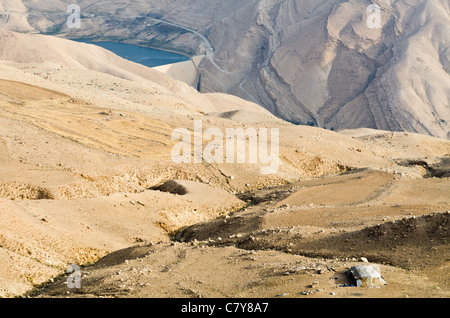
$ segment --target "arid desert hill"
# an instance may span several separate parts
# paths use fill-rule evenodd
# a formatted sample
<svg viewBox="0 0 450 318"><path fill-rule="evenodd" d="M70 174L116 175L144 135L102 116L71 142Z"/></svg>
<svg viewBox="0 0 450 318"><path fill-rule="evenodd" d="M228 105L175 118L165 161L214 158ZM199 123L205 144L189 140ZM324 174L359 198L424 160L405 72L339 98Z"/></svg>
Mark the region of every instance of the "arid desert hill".
<svg viewBox="0 0 450 318"><path fill-rule="evenodd" d="M98 47L42 35L27 35L1 30L0 38L0 297L356 297L449 297L448 255L449 165L450 141L418 134L365 129L338 132L284 122L256 104L225 94L204 94L155 70L124 60ZM274 175L261 175L261 164L220 163L177 164L170 158L175 142L170 136L177 127L193 131L195 121L201 121L204 128L278 128L281 167ZM378 264L389 284L381 289L352 289L339 287L347 282L344 273L350 265L360 263L360 256ZM82 265L82 289L69 290L64 272L70 264ZM358 243L364 239L364 250Z"/></svg>
<svg viewBox="0 0 450 318"><path fill-rule="evenodd" d="M260 104L277 116L292 122L338 130L350 128L373 128L385 130L414 132L448 139L450 128L450 55L449 40L450 8L447 0L373 0L323 0L317 1L295 0L254 0L244 1L196 0L186 1L144 0L127 2L119 1L79 1L82 17L82 27L78 29L67 29L67 4L59 0L45 1L1 1L4 13L2 23L6 28L29 32L46 32L72 38L80 37L121 40L178 51L193 55L210 54L201 65L201 88L203 92L218 92L229 93Z"/></svg>

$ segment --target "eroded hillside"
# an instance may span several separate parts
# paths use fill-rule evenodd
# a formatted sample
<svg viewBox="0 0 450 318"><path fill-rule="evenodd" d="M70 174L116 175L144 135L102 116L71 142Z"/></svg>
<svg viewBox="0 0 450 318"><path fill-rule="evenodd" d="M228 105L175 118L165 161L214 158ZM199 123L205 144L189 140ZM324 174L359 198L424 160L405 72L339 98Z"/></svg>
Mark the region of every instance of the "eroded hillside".
<svg viewBox="0 0 450 318"><path fill-rule="evenodd" d="M218 1L203 0L181 1L146 0L127 2L110 1L106 2L80 1L82 17L82 29L66 29L67 5L61 1L32 1L2 1L2 11L11 12L3 14L4 26L14 30L48 32L68 37L123 40L168 49L173 49L192 55L208 54L200 66L202 91L230 93L262 105L276 115L292 122L334 129L357 128L363 127L394 131L416 132L449 139L450 124L449 25L449 3L445 0L392 1L340 0L327 1L281 0Z"/></svg>
<svg viewBox="0 0 450 318"><path fill-rule="evenodd" d="M363 256L380 263L390 285L387 289L364 291L362 295L368 297L390 294L394 296L448 297L448 260L435 255L447 255L448 217L448 158L450 143L445 140L422 135L365 129L334 132L314 127L293 125L276 118L256 104L225 94L203 94L154 70L129 62L97 47L50 37L1 31L1 49L0 81L0 295L8 297L24 295L92 297L107 296L173 297L228 296L352 297L352 291L338 286L345 283L344 270ZM171 136L174 129L183 128L193 132L196 120L203 122L203 129L252 128L279 128L280 169L272 175L261 175L261 163L221 163L177 164L170 158L174 143ZM63 275L69 264L83 265L83 290L69 290ZM360 250L359 240L364 240L366 249ZM427 239L428 253L420 246ZM347 240L352 252L340 243ZM322 270L325 276L312 277ZM418 220L400 220L414 217Z"/></svg>

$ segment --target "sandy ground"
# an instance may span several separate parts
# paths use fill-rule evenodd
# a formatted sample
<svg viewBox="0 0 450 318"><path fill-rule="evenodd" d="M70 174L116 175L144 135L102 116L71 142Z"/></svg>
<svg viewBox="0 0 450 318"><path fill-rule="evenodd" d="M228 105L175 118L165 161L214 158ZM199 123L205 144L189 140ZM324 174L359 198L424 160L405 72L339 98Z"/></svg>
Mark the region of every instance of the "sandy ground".
<svg viewBox="0 0 450 318"><path fill-rule="evenodd" d="M223 94L200 94L187 85L157 72L111 56L105 70L96 62L108 53L67 43L58 46L46 37L47 45L56 45L60 53L49 57L40 46L44 40L27 41L9 32L1 42L20 51L27 44L34 48L33 54L3 57L0 66L0 296L79 297L449 297L448 219L450 184L448 176L450 141L414 134L367 130L335 132L281 122L254 104ZM205 128L279 128L281 166L277 174L266 176L260 174L261 164L175 164L170 156L174 143L170 135L175 128L193 129L193 120L202 120ZM361 263L361 256L380 265L388 285L378 289L341 288L347 281L343 274L349 266ZM82 265L82 289L68 290L64 274L69 264Z"/></svg>

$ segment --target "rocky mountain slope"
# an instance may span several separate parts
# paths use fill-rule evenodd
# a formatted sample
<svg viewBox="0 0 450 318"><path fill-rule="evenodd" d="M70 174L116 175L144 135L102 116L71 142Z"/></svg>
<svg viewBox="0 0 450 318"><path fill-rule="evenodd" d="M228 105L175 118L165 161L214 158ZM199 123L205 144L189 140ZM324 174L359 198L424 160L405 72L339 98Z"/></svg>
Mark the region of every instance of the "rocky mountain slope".
<svg viewBox="0 0 450 318"><path fill-rule="evenodd" d="M26 34L0 30L0 297L347 297L450 297L448 228L450 141L421 134L361 128L335 132L315 127L293 125L276 117L255 103L222 93L203 93L156 70L132 63L100 48L51 36ZM6 26L27 32L50 31L71 36L94 33L119 39L134 35L141 40L150 39L186 45L184 49L206 55L202 68L204 85L214 73L222 92L233 86L245 92L248 99L252 97L251 78L245 67L252 57L235 68L217 51L211 27L233 17L250 25L255 21L240 13L268 12L268 17L285 5L307 3L286 1L274 7L277 1L259 1L258 11L251 0L242 8L242 2L153 1L159 15L147 23L129 18L148 7L148 1L108 2L79 1L84 11L91 7L98 15L84 17L84 22L91 21L90 29L64 30L66 4L61 1L25 1L0 1L1 5L17 12L0 15ZM280 169L273 175L261 175L262 163L220 163L176 164L170 156L175 143L170 136L178 127L193 132L195 121L202 121L203 129L252 128L279 128ZM344 288L349 282L344 273L351 266L362 263L362 256L377 264L389 285L379 289ZM71 263L81 266L81 289L69 289L65 272ZM156 21L170 12L173 17L173 25ZM129 14L125 23L111 18L117 14ZM190 30L194 28L209 38L204 39ZM155 26L172 30L164 33L155 30ZM44 9L53 14L43 15L36 9ZM174 26L183 20L184 31ZM102 9L112 17L100 16Z"/></svg>
<svg viewBox="0 0 450 318"><path fill-rule="evenodd" d="M346 281L343 273L349 264L357 263L366 251L348 251L339 243L341 235L353 245L380 222L389 224L374 228L377 237L394 227L388 223L407 217L441 213L450 210L448 174L449 141L417 134L364 129L335 132L314 127L294 125L280 120L256 104L225 94L204 94L155 70L124 60L98 47L42 35L31 35L0 31L0 296L90 296L189 297L220 296L307 296L352 297L348 290L338 287ZM379 246L382 252L377 260L377 243L367 243L372 261L392 262L396 267L382 266L391 287L377 291L361 291L365 297L384 295L434 297L448 297L448 260L433 256L447 254L448 224L437 225L444 216L432 216L423 236L420 231L396 245ZM193 130L195 120L201 120L205 128L279 128L280 169L273 175L261 175L262 162L178 164L170 158L175 142L170 136L177 127ZM69 290L64 273L70 263L83 266L83 290ZM314 272L333 267L337 272L313 279ZM324 287L312 289L308 286L318 280ZM430 251L420 247L425 238ZM380 242L391 241L388 234ZM317 261L317 255L328 258Z"/></svg>
<svg viewBox="0 0 450 318"><path fill-rule="evenodd" d="M145 0L125 2L115 1L80 1L83 25L81 29L69 29L64 25L69 13L64 13L67 5L61 1L17 1L2 1L3 10L18 13L2 14L4 26L14 29L28 31L49 31L69 37L79 36L133 41L162 48L179 50L192 55L205 53L210 43L214 50L214 59L205 59L201 69L201 89L205 92L226 92L256 102L282 118L293 122L335 129L367 127L393 131L410 131L449 139L450 123L450 56L449 3L445 0L383 1L349 0L315 1L293 0L263 0L237 1L195 0L185 1ZM380 10L368 9L370 4L377 4ZM209 44L197 34L190 31L197 31L206 38ZM60 14L41 14L44 12L64 12ZM172 23L166 24L154 19L160 19Z"/></svg>
<svg viewBox="0 0 450 318"><path fill-rule="evenodd" d="M367 7L373 2L356 0L340 1L251 1L224 17L227 11L219 9L214 21L207 29L199 24L193 8L186 14L177 14L169 9L163 16L168 19L204 30L215 48L217 64L233 74L225 73L206 63L202 86L205 91L226 91L257 102L282 118L298 123L309 124L335 129L366 127L388 130L417 132L445 138L449 138L450 92L449 55L450 21L448 1L373 1L380 6L380 28L370 28L369 20L376 12L367 13Z"/></svg>

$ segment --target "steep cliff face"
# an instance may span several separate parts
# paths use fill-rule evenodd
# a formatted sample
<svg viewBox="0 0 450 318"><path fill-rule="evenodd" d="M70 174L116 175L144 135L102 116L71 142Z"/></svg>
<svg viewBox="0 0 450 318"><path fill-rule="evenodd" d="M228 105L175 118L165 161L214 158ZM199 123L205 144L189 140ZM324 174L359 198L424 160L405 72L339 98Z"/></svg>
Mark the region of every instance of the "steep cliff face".
<svg viewBox="0 0 450 318"><path fill-rule="evenodd" d="M209 59L205 59L201 65L201 91L230 93L258 103L280 117L296 123L313 125L333 129L340 129L364 127L395 131L404 130L450 139L450 9L448 0L248 0L244 2L236 0L148 0L95 2L91 0L78 1L82 9L83 25L81 29L69 30L64 26L65 17L29 15L28 21L33 28L39 31L49 30L67 37L88 37L127 40L167 49L176 49L194 55L209 53ZM24 6L31 12L39 12L40 2L23 0ZM52 0L58 8L64 6L60 1Z"/></svg>

